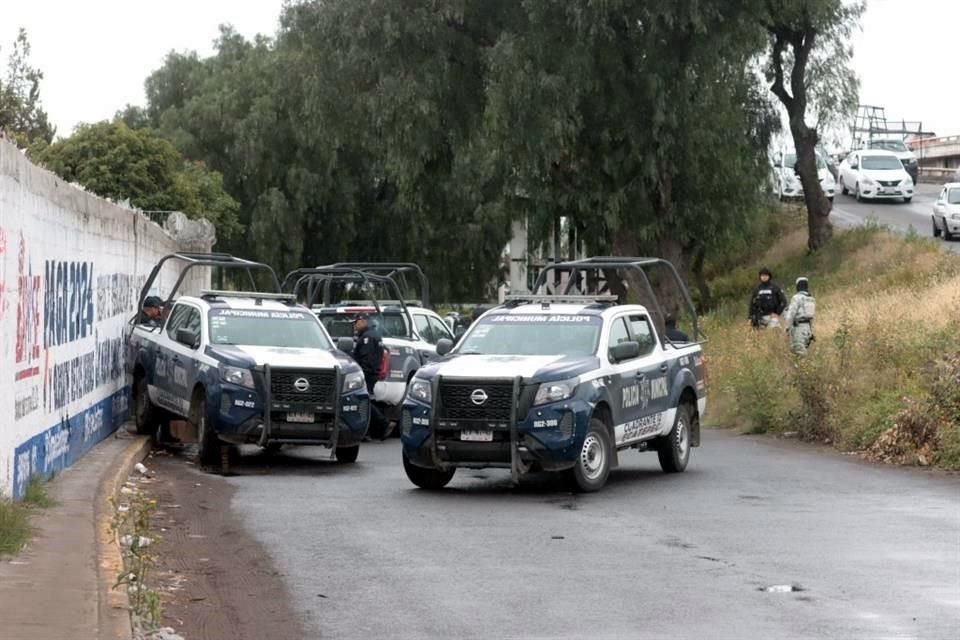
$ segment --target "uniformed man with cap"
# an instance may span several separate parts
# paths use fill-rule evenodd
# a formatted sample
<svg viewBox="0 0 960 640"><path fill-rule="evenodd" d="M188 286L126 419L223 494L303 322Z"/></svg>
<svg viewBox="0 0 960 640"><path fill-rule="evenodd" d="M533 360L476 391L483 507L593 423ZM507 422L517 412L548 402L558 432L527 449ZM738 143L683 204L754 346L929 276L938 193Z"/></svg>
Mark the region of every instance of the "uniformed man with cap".
<svg viewBox="0 0 960 640"><path fill-rule="evenodd" d="M162 317L163 303L162 299L156 296L147 296L144 301L138 317L138 324L146 324L154 327L159 326L162 321Z"/></svg>
<svg viewBox="0 0 960 640"><path fill-rule="evenodd" d="M809 292L809 283L807 277L799 277L796 281L796 292L791 300L785 316L786 330L790 338L791 350L797 354L805 354L810 344L814 338L813 327L815 312L815 299Z"/></svg>
<svg viewBox="0 0 960 640"><path fill-rule="evenodd" d="M370 432L378 437L385 438L389 435L388 423L374 402L374 389L379 377L383 345L381 339L376 331L370 324L369 314L361 312L354 315L354 322L355 342L352 357L362 369L370 399Z"/></svg>
<svg viewBox="0 0 960 640"><path fill-rule="evenodd" d="M749 310L749 320L754 328L763 328L779 326L779 318L787 304L786 298L782 289L772 278L772 274L766 266L759 270L759 281L751 296Z"/></svg>

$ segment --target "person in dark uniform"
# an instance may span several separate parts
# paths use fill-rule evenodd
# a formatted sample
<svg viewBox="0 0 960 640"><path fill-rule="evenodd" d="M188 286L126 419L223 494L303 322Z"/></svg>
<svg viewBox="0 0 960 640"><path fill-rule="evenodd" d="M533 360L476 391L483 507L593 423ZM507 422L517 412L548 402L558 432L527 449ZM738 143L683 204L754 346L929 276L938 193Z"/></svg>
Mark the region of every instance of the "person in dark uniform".
<svg viewBox="0 0 960 640"><path fill-rule="evenodd" d="M369 314L361 312L355 316L354 321L355 343L352 357L362 369L370 399L370 431L383 439L389 436L389 423L384 417L374 401L374 388L378 380L383 346L381 338L370 324Z"/></svg>
<svg viewBox="0 0 960 640"><path fill-rule="evenodd" d="M664 317L665 333L666 337L672 342L690 342L689 336L685 333L677 328L675 317L669 313Z"/></svg>
<svg viewBox="0 0 960 640"><path fill-rule="evenodd" d="M750 299L749 314L749 320L754 328L778 327L780 318L787 305L787 300L782 289L772 278L772 274L767 267L762 267L759 272L760 281L754 289Z"/></svg>
<svg viewBox="0 0 960 640"><path fill-rule="evenodd" d="M145 299L138 318L138 324L146 324L154 327L159 326L162 321L163 302L158 296L148 296Z"/></svg>

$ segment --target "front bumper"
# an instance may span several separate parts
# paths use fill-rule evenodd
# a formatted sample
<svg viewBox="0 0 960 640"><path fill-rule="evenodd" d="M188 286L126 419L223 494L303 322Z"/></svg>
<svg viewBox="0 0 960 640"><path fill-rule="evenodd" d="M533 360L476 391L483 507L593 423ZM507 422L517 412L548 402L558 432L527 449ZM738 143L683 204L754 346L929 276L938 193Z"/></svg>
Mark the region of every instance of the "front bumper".
<svg viewBox="0 0 960 640"><path fill-rule="evenodd" d="M912 185L908 187L903 187L899 185L894 187L889 187L874 185L861 185L860 192L862 197L870 199L875 199L882 200L893 199L912 198L914 194L914 189Z"/></svg>
<svg viewBox="0 0 960 640"><path fill-rule="evenodd" d="M213 390L212 399L219 395L219 401L208 403L208 420L222 440L237 444L256 443L262 446L273 443L282 444L322 445L332 448L355 445L360 442L366 433L369 424L370 402L366 389L362 388L346 394L338 393L342 386L342 376L338 370L335 382L337 392L334 399L321 402L279 402L269 393L270 383L269 367L264 367L262 382L258 380L256 390L223 382Z"/></svg>
<svg viewBox="0 0 960 640"><path fill-rule="evenodd" d="M402 446L407 457L413 464L428 468L468 467L473 468L501 467L511 469L515 479L531 470L555 471L570 468L574 465L581 449L593 408L585 401L575 398L530 408L526 416L510 421L498 421L486 423L444 420L435 414L434 407L408 398L402 406L400 423Z"/></svg>

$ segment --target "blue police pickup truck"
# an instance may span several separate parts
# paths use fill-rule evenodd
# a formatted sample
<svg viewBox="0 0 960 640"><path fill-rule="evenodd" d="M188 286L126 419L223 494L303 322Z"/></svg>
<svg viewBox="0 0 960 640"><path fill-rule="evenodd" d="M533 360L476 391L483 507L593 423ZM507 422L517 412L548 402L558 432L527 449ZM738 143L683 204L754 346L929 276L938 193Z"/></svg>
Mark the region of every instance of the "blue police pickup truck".
<svg viewBox="0 0 960 640"><path fill-rule="evenodd" d="M451 480L457 468L501 467L510 469L515 482L530 470L564 471L581 491L594 491L603 487L622 450L633 449L656 451L664 472L683 472L688 465L691 447L700 445L700 420L706 405L705 365L694 318L694 340L672 340L658 333L651 310L639 304L616 304L616 296L608 294L572 295L554 292L548 295L519 295L479 317L456 345L438 344L443 357L422 367L411 381L401 414L403 465L410 481L424 489L440 489ZM657 259L594 260L601 275L635 267L642 260L661 265ZM580 281L592 263L565 263L567 282ZM681 292L689 304L685 287Z"/></svg>
<svg viewBox="0 0 960 640"><path fill-rule="evenodd" d="M277 293L204 291L199 295L168 299L163 319L157 323L141 316L133 322L129 342L129 364L133 387L133 408L138 433L155 433L163 421L187 419L191 436L199 446L201 463L217 465L221 443L254 443L271 450L285 444L321 445L332 449L337 462L354 463L369 422L369 400L361 369L345 352L338 350L315 315L287 295ZM213 262L202 258L192 264Z"/></svg>

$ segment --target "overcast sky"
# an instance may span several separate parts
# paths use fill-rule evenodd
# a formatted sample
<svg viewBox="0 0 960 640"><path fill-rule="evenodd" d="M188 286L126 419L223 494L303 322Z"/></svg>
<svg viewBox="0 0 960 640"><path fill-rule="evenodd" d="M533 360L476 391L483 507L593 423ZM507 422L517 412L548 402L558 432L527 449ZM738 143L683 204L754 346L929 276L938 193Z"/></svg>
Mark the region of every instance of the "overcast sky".
<svg viewBox="0 0 960 640"><path fill-rule="evenodd" d="M41 89L42 102L61 135L68 135L75 124L109 118L127 103L144 104L143 81L170 50L196 50L209 55L220 23L229 23L246 36L275 32L283 0L167 0L163 2L135 0L0 0L0 59L4 65L19 26L26 27L32 47L32 62L46 74ZM888 117L923 121L924 128L945 136L960 133L960 87L955 80L960 59L957 54L957 39L960 34L960 0L869 0L862 31L855 36L855 67L861 78L861 103L885 106Z"/></svg>

